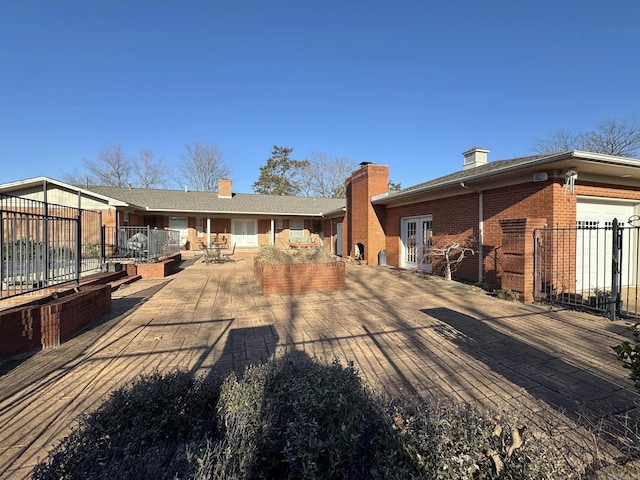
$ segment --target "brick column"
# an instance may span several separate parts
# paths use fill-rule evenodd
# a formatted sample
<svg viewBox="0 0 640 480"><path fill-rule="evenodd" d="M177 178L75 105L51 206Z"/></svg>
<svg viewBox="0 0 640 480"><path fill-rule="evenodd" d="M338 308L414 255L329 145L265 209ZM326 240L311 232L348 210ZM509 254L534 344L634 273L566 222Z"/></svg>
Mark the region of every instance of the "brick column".
<svg viewBox="0 0 640 480"><path fill-rule="evenodd" d="M499 221L503 234L502 245L502 271L501 288L511 290L520 293L523 301L528 302L533 302L534 280L534 240L533 231L537 228L543 228L547 222L546 218L523 218L521 219L509 219Z"/></svg>

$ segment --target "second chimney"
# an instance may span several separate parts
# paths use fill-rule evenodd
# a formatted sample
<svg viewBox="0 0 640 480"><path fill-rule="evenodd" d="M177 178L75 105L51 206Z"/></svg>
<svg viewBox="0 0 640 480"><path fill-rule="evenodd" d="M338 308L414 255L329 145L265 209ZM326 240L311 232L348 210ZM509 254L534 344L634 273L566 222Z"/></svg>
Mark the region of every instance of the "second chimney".
<svg viewBox="0 0 640 480"><path fill-rule="evenodd" d="M483 165L487 163L487 155L489 152L489 150L477 146L463 152L464 161L463 166L463 170Z"/></svg>
<svg viewBox="0 0 640 480"><path fill-rule="evenodd" d="M231 180L223 178L218 179L218 198L232 198L232 184Z"/></svg>

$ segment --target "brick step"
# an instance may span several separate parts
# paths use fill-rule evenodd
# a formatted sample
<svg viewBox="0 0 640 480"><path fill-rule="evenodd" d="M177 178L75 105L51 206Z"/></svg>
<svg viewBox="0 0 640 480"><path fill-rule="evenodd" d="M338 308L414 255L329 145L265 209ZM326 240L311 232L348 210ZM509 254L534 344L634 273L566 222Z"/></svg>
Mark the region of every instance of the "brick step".
<svg viewBox="0 0 640 480"><path fill-rule="evenodd" d="M140 275L136 275L132 276L128 276L120 278L114 281L110 282L112 292L118 289L120 286L130 284L142 278L142 276Z"/></svg>

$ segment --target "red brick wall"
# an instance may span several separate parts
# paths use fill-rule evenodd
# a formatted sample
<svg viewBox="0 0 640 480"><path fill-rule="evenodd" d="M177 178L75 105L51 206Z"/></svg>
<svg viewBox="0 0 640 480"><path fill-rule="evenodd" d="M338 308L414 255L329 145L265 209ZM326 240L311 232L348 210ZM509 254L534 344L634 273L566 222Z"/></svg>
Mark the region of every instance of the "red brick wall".
<svg viewBox="0 0 640 480"><path fill-rule="evenodd" d="M322 291L341 290L345 288L345 264L342 262L320 263L280 264L264 264L256 258L254 262L254 274L263 294L273 294L296 293L308 291Z"/></svg>
<svg viewBox="0 0 640 480"><path fill-rule="evenodd" d="M85 287L79 292L66 295L56 299L49 297L35 301L28 305L0 312L0 358L7 358L40 348L49 348L58 346L70 338L83 328L96 320L102 315L111 311L111 285L98 285Z"/></svg>
<svg viewBox="0 0 640 480"><path fill-rule="evenodd" d="M529 218L506 220L500 222L503 233L501 259L502 269L501 288L520 293L524 301L528 302L533 301L534 279L534 229L543 228L546 222L545 218Z"/></svg>
<svg viewBox="0 0 640 480"><path fill-rule="evenodd" d="M35 305L29 307L7 310L0 312L0 355L0 359L7 358L26 352L41 348L40 306Z"/></svg>
<svg viewBox="0 0 640 480"><path fill-rule="evenodd" d="M400 266L401 242L400 235L401 219L405 217L423 216L432 215L434 236L433 241L435 246L442 246L454 239L459 240L472 237L477 240L479 235L478 228L478 193L466 193L454 197L422 202L399 207L389 208L386 213L387 251L387 261L389 265ZM471 256L464 260L454 275L457 279L477 280L478 262L477 257Z"/></svg>
<svg viewBox="0 0 640 480"><path fill-rule="evenodd" d="M365 250L365 263L376 264L378 252L386 247L386 238L383 226L386 222L386 210L382 207L373 208L370 198L388 191L388 177L389 171L388 166L368 164L355 171L346 181L347 193L347 213L343 227L344 231L343 248L345 255L354 255L355 244L363 243Z"/></svg>
<svg viewBox="0 0 640 480"><path fill-rule="evenodd" d="M96 320L102 315L111 311L111 285L106 285L86 287L79 292L43 305L40 312L42 333L42 348L49 348L58 346L72 337L82 328Z"/></svg>
<svg viewBox="0 0 640 480"><path fill-rule="evenodd" d="M133 275L130 274L130 267L127 266L127 274L130 276L139 275L143 278L163 278L176 272L181 259L181 254L176 254L165 260L160 262L135 264L135 273L131 272Z"/></svg>
<svg viewBox="0 0 640 480"><path fill-rule="evenodd" d="M554 199L556 195L557 185L551 182L533 183L487 190L483 192L483 275L486 282L499 284L502 270L502 248L503 234L500 221L508 219L545 216L545 212L553 212ZM432 215L433 221L434 245L439 246L454 240L473 238L477 242L479 238L479 193L461 190L461 195L387 209L386 230L388 234L387 243L387 260L390 265L399 266L401 249L400 232L401 218L406 217ZM465 259L454 274L454 278L469 281L478 281L478 254ZM572 210L570 206L564 208L565 216L572 215L575 220L575 201Z"/></svg>

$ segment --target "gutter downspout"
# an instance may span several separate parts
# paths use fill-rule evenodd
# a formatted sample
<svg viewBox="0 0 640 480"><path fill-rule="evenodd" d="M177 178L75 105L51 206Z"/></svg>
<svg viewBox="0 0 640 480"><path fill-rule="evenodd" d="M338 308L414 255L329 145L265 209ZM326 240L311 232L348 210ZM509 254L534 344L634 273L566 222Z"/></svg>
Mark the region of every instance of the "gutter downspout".
<svg viewBox="0 0 640 480"><path fill-rule="evenodd" d="M465 189L478 193L478 205L479 213L478 228L479 236L478 243L479 247L478 266L478 283L483 283L483 264L484 260L483 255L483 248L484 244L483 233L484 229L483 212L483 191L475 188L466 186L464 182L460 182L460 186Z"/></svg>

